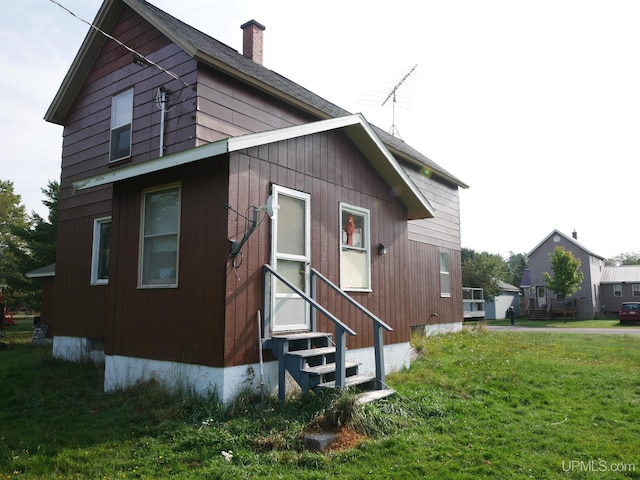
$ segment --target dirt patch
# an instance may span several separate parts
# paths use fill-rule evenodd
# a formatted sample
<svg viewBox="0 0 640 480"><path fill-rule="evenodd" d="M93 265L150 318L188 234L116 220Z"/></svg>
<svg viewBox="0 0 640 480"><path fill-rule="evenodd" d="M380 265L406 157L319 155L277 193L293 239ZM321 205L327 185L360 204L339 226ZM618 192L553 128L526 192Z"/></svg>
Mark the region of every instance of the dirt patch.
<svg viewBox="0 0 640 480"><path fill-rule="evenodd" d="M337 432L336 431L337 435L329 447L330 451L338 452L348 450L356 447L365 440L367 437L349 428L344 428Z"/></svg>

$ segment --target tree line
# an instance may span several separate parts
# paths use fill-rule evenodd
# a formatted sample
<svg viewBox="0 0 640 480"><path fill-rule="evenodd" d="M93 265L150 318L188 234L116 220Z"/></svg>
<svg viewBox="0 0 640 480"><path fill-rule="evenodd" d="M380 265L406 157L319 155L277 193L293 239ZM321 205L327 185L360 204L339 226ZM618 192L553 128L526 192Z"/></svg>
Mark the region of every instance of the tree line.
<svg viewBox="0 0 640 480"><path fill-rule="evenodd" d="M48 209L47 219L43 218L34 211L28 213L22 202L21 196L15 192L13 182L0 179L0 285L5 306L12 309L24 308L36 311L40 309L41 295L41 279L30 279L25 275L29 272L55 263L57 237L59 182L51 179L41 190L45 197L42 202Z"/></svg>

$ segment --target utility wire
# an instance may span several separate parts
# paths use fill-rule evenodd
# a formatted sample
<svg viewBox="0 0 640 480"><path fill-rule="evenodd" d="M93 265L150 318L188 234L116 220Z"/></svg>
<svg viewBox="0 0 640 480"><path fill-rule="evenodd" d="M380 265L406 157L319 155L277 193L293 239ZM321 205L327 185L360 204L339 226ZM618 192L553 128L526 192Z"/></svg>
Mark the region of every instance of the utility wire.
<svg viewBox="0 0 640 480"><path fill-rule="evenodd" d="M175 79L179 81L186 87L192 86L186 82L176 74L167 70L138 52L124 44L124 43L112 36L86 20L80 17L66 7L62 5L56 0L49 0L50 2L55 4L67 12L71 15L106 37L112 40L144 61L154 66Z"/></svg>

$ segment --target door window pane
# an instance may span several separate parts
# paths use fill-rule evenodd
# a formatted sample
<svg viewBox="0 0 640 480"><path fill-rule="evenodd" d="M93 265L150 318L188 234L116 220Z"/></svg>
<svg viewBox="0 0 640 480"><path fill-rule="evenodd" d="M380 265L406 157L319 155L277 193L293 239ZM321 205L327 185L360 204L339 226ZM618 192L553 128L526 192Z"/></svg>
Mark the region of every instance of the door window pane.
<svg viewBox="0 0 640 480"><path fill-rule="evenodd" d="M280 194L278 197L278 204L279 208L278 215L277 233L278 237L278 253L296 255L305 255L305 200Z"/></svg>

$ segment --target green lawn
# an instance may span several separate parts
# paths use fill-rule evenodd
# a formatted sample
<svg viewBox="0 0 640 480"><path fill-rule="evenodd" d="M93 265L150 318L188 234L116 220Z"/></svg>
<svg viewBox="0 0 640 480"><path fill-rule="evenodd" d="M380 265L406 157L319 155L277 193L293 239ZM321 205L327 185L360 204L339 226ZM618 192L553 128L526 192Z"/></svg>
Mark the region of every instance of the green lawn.
<svg viewBox="0 0 640 480"><path fill-rule="evenodd" d="M569 328L619 328L623 327L640 328L640 321L637 325L629 324L622 325L618 319L584 320L569 320L565 323L563 319L543 320L528 320L524 318L515 319L515 325L519 326L534 327L546 327ZM501 326L510 325L510 320L506 319L502 320L487 320L483 321L487 326L492 325ZM476 325L481 322L475 321L464 321L465 325Z"/></svg>
<svg viewBox="0 0 640 480"><path fill-rule="evenodd" d="M1 339L12 342L8 351L0 351L0 479L234 478L329 479L401 478L470 479L640 478L640 337L537 332L525 333L474 331L414 340L421 355L408 370L389 376L388 381L399 393L391 400L356 408L348 396L336 399L315 397L291 399L284 407L273 402L256 409L256 397L248 394L225 410L213 399L197 399L187 394L171 395L151 383L113 394L102 393L102 369L93 364L72 364L52 359L49 348L28 345L29 328ZM351 448L314 454L300 448L300 433L328 420L347 422L365 439Z"/></svg>

